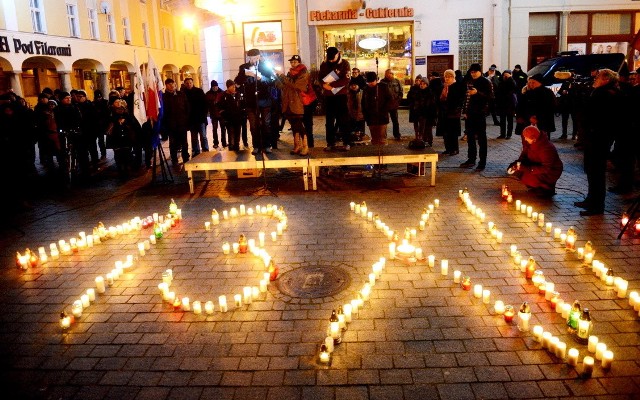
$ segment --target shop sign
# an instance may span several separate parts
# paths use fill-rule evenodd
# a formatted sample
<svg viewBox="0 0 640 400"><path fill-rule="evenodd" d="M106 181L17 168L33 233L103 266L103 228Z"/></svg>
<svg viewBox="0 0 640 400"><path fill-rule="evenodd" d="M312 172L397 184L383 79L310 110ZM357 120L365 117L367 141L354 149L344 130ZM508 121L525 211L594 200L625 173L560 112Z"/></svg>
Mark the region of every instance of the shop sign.
<svg viewBox="0 0 640 400"><path fill-rule="evenodd" d="M394 8L382 7L377 8L354 9L340 10L310 10L308 16L308 20L310 24L316 24L322 22L333 22L354 21L361 20L365 21L404 18L413 18L415 14L413 8L409 7Z"/></svg>
<svg viewBox="0 0 640 400"><path fill-rule="evenodd" d="M21 53L25 54L40 55L71 56L71 46L67 44L67 47L51 46L46 42L40 41L23 41L20 39L13 38L11 45L7 36L0 36L0 52L7 53L13 52L17 54Z"/></svg>
<svg viewBox="0 0 640 400"><path fill-rule="evenodd" d="M434 54L444 54L449 53L450 46L449 45L449 40L434 40L432 41L431 42L431 52Z"/></svg>

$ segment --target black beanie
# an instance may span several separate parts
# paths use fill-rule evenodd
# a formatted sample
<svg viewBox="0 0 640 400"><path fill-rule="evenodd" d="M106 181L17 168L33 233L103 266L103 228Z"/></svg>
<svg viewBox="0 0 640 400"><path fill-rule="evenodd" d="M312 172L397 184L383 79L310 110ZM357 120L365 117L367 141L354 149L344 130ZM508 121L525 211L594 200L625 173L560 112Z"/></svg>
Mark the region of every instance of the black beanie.
<svg viewBox="0 0 640 400"><path fill-rule="evenodd" d="M336 47L328 47L326 51L327 56L327 60L329 61L333 60L337 53L338 55L339 51Z"/></svg>

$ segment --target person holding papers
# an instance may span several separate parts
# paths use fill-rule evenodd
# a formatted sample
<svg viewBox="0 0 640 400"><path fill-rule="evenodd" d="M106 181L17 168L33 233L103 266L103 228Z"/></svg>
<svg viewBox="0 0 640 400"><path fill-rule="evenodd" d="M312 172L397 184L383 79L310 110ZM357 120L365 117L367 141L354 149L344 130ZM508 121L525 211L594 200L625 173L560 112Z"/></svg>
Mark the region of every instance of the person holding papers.
<svg viewBox="0 0 640 400"><path fill-rule="evenodd" d="M268 153L272 153L271 122L271 112L273 100L271 92L275 87L276 76L272 68L267 62L261 61L261 52L257 49L252 49L247 52L248 62L240 65L238 74L234 81L239 86L244 99L252 138L253 149L252 154L256 155L262 151Z"/></svg>
<svg viewBox="0 0 640 400"><path fill-rule="evenodd" d="M335 47L328 47L326 51L326 60L321 63L319 70L319 78L322 82L326 119L326 136L327 146L324 151L330 151L334 150L338 137L338 131L341 136L345 150L349 150L349 119L347 103L347 97L350 78L350 63L346 60L342 59L340 51Z"/></svg>

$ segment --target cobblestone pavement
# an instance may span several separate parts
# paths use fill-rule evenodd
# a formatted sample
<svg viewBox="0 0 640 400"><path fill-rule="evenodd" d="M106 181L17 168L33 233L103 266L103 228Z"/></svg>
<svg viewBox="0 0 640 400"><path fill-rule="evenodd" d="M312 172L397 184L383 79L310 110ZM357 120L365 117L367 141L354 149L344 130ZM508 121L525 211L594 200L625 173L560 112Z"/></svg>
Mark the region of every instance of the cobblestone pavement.
<svg viewBox="0 0 640 400"><path fill-rule="evenodd" d="M629 283L628 292L640 290L640 237L628 233L618 240L620 215L637 195L608 195L605 215L583 218L572 205L586 193L586 180L573 141L555 141L566 167L552 200L537 199L504 173L507 164L517 157L521 139L496 140L497 127L489 126L489 156L486 170L480 173L457 167L467 158L465 141L458 156L443 156L438 164L437 187L428 187L428 178L408 175L404 166L388 166L379 179L353 176L342 178L333 169L320 178L318 192L304 192L296 171L270 172L266 181L278 196L260 190L264 179L237 179L233 173L213 172L211 182L196 181L196 195L190 196L185 172L175 171L175 184L150 183L149 172L124 183L116 182L111 165L97 184L68 193L42 194L32 200L33 209L3 217L0 340L2 397L9 399L401 399L581 398L636 399L640 393L639 319L627 296L622 298L537 224L499 198L501 184L508 184L518 198L563 231L575 226L579 248L589 239L597 250L596 257ZM349 202L363 202L394 230L417 227L424 207L438 198L440 202L416 241L425 254L435 254L435 267L389 260L369 296L335 348L330 366L319 365L318 356L332 310L356 297L380 256L388 256L388 241L375 225L349 211ZM149 237L150 229L116 236L99 245L23 271L15 267L15 252L43 246L90 231L100 220L109 228L137 216L167 213L171 197L182 210L183 220L138 259L137 243ZM223 255L222 242L235 242L241 233L257 240L259 231L266 232L265 248L279 267L281 281L291 271L307 267L316 272L298 280L298 287L312 286L322 279L321 267L347 272L343 291L320 298L283 294L273 282L258 301L236 308L232 297L246 286L257 286L265 271L261 260L246 254ZM525 257L532 255L566 303L578 300L592 311L593 334L615 354L610 370L596 360L591 379L580 376L584 356L595 356L567 332L565 321L512 263L509 245L515 244ZM571 367L534 340L531 332L521 332L494 312L495 299L518 308L526 300L532 308L531 326L538 325L580 352L578 368ZM66 331L59 327L59 313L74 301L129 254L137 256L134 265L101 294ZM272 242L270 232L277 229L277 220L259 215L223 220L206 232L204 225L214 208L221 212L244 204L246 208L271 204L285 207L289 227ZM213 315L176 311L161 299L158 287L165 269L173 269L172 289L179 296L215 304ZM505 235L501 244L461 204L457 191L468 187L471 199ZM491 292L489 305L452 281L456 269ZM230 310L222 314L217 307L219 295L227 295ZM448 275L441 275L440 260L449 261ZM442 138L435 138L435 150L443 151ZM316 150L321 152L323 135L317 135ZM407 123L402 128L403 136L413 136ZM322 119L316 119L316 131L324 131ZM287 137L280 151L288 151L291 139Z"/></svg>

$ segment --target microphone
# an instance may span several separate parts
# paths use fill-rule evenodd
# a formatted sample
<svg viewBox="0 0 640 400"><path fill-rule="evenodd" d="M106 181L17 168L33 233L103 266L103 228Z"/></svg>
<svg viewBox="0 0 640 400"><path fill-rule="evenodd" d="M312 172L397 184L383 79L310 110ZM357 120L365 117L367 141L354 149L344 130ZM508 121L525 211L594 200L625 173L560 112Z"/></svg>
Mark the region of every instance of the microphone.
<svg viewBox="0 0 640 400"><path fill-rule="evenodd" d="M375 56L375 61L377 67L379 62L378 57L377 56L376 58Z"/></svg>

